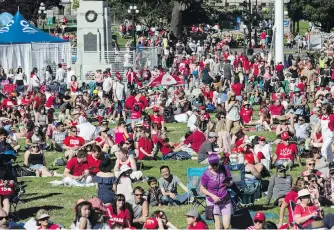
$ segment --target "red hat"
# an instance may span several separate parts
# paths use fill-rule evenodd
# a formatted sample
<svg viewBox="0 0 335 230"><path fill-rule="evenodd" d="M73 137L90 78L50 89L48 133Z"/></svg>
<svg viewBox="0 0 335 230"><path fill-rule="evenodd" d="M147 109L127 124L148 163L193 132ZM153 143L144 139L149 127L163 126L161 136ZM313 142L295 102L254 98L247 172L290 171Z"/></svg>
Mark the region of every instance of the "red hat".
<svg viewBox="0 0 335 230"><path fill-rule="evenodd" d="M204 106L200 106L200 110L205 110L207 108Z"/></svg>
<svg viewBox="0 0 335 230"><path fill-rule="evenodd" d="M154 107L153 110L155 112L159 112L159 108L158 107Z"/></svg>
<svg viewBox="0 0 335 230"><path fill-rule="evenodd" d="M120 75L120 74L117 70L115 73L116 75Z"/></svg>
<svg viewBox="0 0 335 230"><path fill-rule="evenodd" d="M158 222L156 218L148 218L144 224L143 228L148 229L157 229L159 225L158 226Z"/></svg>
<svg viewBox="0 0 335 230"><path fill-rule="evenodd" d="M254 216L254 221L257 220L261 221L265 221L266 217L264 213L262 212L256 212Z"/></svg>
<svg viewBox="0 0 335 230"><path fill-rule="evenodd" d="M281 139L284 140L288 140L290 137L288 133L289 132L283 132L281 135Z"/></svg>
<svg viewBox="0 0 335 230"><path fill-rule="evenodd" d="M116 74L117 79L122 80L122 76L118 74Z"/></svg>
<svg viewBox="0 0 335 230"><path fill-rule="evenodd" d="M259 141L265 141L266 139L264 136L260 136L259 139Z"/></svg>

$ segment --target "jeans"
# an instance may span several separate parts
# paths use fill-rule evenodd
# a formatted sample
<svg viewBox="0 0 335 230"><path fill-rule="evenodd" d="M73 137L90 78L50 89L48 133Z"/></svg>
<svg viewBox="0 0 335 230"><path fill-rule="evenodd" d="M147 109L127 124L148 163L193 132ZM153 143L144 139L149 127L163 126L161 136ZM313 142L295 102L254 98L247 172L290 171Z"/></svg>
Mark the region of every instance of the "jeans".
<svg viewBox="0 0 335 230"><path fill-rule="evenodd" d="M166 205L170 204L174 205L175 204L179 205L183 204L188 200L190 195L187 193L185 193L181 195L176 195L176 199L174 200L168 196L164 196L161 198L161 202Z"/></svg>
<svg viewBox="0 0 335 230"><path fill-rule="evenodd" d="M16 88L16 90L20 93L24 92L25 86L23 85L17 85Z"/></svg>
<svg viewBox="0 0 335 230"><path fill-rule="evenodd" d="M333 155L331 146L333 142L333 138L332 136L328 136L324 138L323 139L323 144L321 150L321 155L326 159L330 159L328 160L333 161Z"/></svg>
<svg viewBox="0 0 335 230"><path fill-rule="evenodd" d="M275 162L275 166L282 165L285 163L291 168L293 166L293 162L289 160L278 160Z"/></svg>

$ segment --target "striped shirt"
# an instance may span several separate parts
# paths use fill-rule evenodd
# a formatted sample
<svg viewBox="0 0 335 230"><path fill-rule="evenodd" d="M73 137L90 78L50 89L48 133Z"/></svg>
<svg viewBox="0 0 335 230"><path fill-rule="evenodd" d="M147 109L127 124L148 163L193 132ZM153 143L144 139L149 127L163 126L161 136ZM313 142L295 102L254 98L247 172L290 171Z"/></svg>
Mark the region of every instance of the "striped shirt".
<svg viewBox="0 0 335 230"><path fill-rule="evenodd" d="M63 144L63 140L67 137L67 132L65 131L61 132L59 131L54 131L52 137L52 141L53 139L56 143L60 145Z"/></svg>

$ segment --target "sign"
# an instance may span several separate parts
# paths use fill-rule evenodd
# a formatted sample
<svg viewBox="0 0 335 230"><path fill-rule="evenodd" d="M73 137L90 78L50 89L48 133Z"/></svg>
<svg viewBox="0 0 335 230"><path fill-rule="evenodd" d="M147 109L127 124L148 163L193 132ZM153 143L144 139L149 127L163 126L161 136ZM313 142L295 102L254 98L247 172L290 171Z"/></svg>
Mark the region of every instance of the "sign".
<svg viewBox="0 0 335 230"><path fill-rule="evenodd" d="M290 20L286 19L285 19L283 23L284 23L284 27L289 27L290 25Z"/></svg>

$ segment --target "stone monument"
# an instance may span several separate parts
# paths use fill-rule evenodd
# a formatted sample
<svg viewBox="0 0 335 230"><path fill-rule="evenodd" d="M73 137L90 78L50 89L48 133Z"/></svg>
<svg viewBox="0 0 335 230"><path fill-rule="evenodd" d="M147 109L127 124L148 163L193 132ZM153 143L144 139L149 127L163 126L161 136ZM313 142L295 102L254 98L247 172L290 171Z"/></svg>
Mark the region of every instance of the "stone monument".
<svg viewBox="0 0 335 230"><path fill-rule="evenodd" d="M89 80L84 77L90 75L89 72L94 72L98 69L102 69L110 67L108 60L109 53L112 49L111 15L107 0L80 0L79 7L77 10L77 56L76 69L81 68L82 80Z"/></svg>

